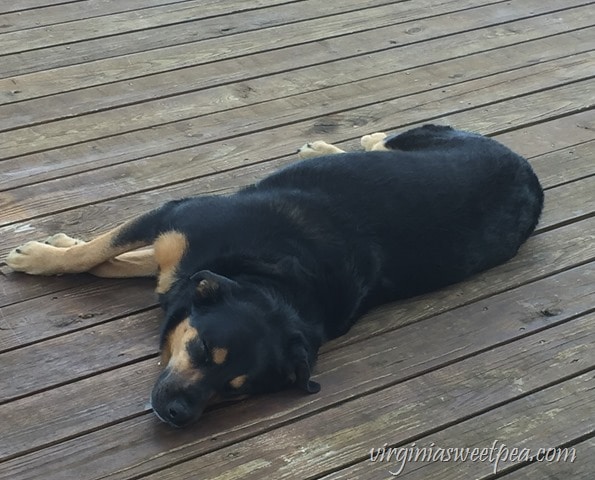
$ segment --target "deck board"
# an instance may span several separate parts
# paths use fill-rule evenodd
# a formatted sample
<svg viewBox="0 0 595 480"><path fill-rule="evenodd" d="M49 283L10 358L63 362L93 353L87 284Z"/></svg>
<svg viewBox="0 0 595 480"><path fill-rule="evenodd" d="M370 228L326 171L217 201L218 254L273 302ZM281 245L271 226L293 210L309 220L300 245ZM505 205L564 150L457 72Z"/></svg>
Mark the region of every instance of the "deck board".
<svg viewBox="0 0 595 480"><path fill-rule="evenodd" d="M566 430L571 429L577 436L592 435L594 429L583 420L592 413L592 407L587 403L593 400L593 390L589 388L593 380L590 373L546 388L524 397L525 386L514 382L511 388L516 390L520 397L517 401L492 409L488 412L445 429L436 434L420 438L415 441L418 446L439 448L450 443L452 438L458 438L466 445L479 448L492 447L495 433L497 436L496 453L501 447L510 449L514 445L520 449L530 448L536 451L544 445L550 445L564 435ZM501 450L501 458L494 454L494 463L482 462L421 462L408 464L395 461L370 462L369 458L353 467L321 477L325 480L354 479L382 479L395 478L387 472L399 472L399 478L412 479L440 478L446 480L457 480L463 478L485 479L490 478L496 473L501 475L523 463L530 464L527 460L523 462L514 462L507 460L505 450ZM535 338L544 343L550 342L549 338ZM573 470L569 468L569 476L576 479ZM550 351L552 355L566 354ZM529 411L532 417L526 416Z"/></svg>
<svg viewBox="0 0 595 480"><path fill-rule="evenodd" d="M210 409L193 429L173 430L157 421L146 403L158 370L159 313L150 280L103 280L84 275L42 279L15 274L0 264L0 480L245 478L354 479L390 478L397 463L370 462L370 448L388 446L490 447L494 441L520 448L576 447L575 463L500 462L497 478L593 478L595 330L595 110L595 14L590 0L390 0L327 2L316 0L200 1L190 0L22 0L0 4L0 258L17 244L62 230L86 239L166 200L192 194L231 192L295 160L295 148L318 137L354 149L360 136L375 131L393 131L431 121L489 134L527 157L543 183L546 199L544 214L534 235L511 262L441 291L382 307L366 315L347 335L324 346L314 375L324 388L319 395L305 397L290 391ZM428 479L491 478L492 462L410 462L398 477Z"/></svg>
<svg viewBox="0 0 595 480"><path fill-rule="evenodd" d="M77 50L82 57L74 56L65 46L57 46L4 56L3 61L3 72L11 74L16 71L27 73L73 65L80 65L82 60L111 65L115 63L111 58L126 55L126 64L137 63L157 58L167 59L164 66L169 70L173 66L171 62L182 56L193 65L198 61L206 62L250 54L258 51L322 39L331 31L337 36L389 25L395 23L393 4L368 9L363 17L361 10L347 11L328 17L318 18L313 12L307 13L300 9L294 12L294 22L281 18L270 23L274 26L258 27L266 22L267 12L261 12L253 16L253 24L245 24L240 16L233 22L233 12L226 16L229 20L206 19L199 24L156 27L157 33L146 29L106 38L110 48L106 49L106 41L102 39L91 39L77 43ZM412 10L411 17L419 16L428 5L427 0L425 4ZM325 10L337 4L328 1L315 7ZM462 6L478 4L480 0L459 0ZM454 0L441 0L437 3L451 4L452 11ZM302 13L313 18L302 22ZM227 37L227 41L221 42L222 35ZM182 60L177 66L185 66ZM373 0L373 4L383 0ZM301 4L310 0L301 0ZM204 27L205 34L200 33ZM152 50L160 50L157 54Z"/></svg>
<svg viewBox="0 0 595 480"><path fill-rule="evenodd" d="M118 2L87 0L83 0L75 3L71 2L53 5L47 4L38 6L34 15L23 14L22 10L25 6L23 1L16 2L13 7L20 7L19 10L10 11L10 5L6 3L0 6L0 34L15 31L20 31L81 20L85 19L105 16L123 12L147 9L162 5L168 5L185 2L189 0L127 0L123 2Z"/></svg>

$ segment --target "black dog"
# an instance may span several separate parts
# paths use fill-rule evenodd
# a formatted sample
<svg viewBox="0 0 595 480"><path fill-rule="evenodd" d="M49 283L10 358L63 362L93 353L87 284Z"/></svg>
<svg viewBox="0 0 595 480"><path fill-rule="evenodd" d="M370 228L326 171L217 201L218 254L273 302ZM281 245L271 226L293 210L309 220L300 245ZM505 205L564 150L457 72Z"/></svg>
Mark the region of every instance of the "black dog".
<svg viewBox="0 0 595 480"><path fill-rule="evenodd" d="M235 398L243 395L278 390L293 384L308 392L317 393L320 386L309 378L319 347L328 340L346 333L359 316L379 304L427 292L459 281L510 259L536 227L543 203L543 190L527 161L495 141L482 136L445 127L428 125L388 138L379 133L361 140L369 151L325 156L293 164L230 196L205 196L170 202L86 244L59 233L44 242L30 242L12 251L6 261L13 269L37 275L89 271L99 276L114 277L158 275L158 291L165 314L161 344L164 369L152 392L152 405L159 418L174 426L185 426L198 418L211 397ZM303 154L340 153L338 148L319 142L303 147ZM129 252L152 243L153 248Z"/></svg>

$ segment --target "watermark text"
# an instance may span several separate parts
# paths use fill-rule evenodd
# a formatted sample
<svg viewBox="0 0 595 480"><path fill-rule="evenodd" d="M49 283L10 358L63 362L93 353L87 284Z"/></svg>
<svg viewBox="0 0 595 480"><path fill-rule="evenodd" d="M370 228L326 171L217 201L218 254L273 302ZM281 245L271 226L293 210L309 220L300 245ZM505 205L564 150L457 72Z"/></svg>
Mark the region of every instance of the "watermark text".
<svg viewBox="0 0 595 480"><path fill-rule="evenodd" d="M374 463L384 462L390 464L389 473L394 476L401 474L408 463L450 462L455 463L474 462L489 463L492 467L492 472L496 475L500 466L505 463L538 462L554 463L563 462L573 463L576 458L576 452L574 448L543 448L535 449L515 447L509 447L496 440L488 447L444 447L438 446L433 442L425 446L418 446L415 442L407 446L391 447L387 444L381 447L370 449L370 461Z"/></svg>

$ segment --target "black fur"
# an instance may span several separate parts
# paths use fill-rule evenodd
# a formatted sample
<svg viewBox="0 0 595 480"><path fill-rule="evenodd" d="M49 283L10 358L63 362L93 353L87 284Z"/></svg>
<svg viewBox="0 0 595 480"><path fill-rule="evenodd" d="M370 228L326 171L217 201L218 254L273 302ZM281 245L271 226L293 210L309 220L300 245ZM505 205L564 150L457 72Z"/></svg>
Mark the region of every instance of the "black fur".
<svg viewBox="0 0 595 480"><path fill-rule="evenodd" d="M170 202L133 225L120 241L148 238L173 229L186 234L190 247L179 265L176 284L160 299L166 314L162 338L188 315L202 338L190 351L195 366L205 375L196 385L171 385L162 374L153 393L154 408L167 422L180 426L198 417L212 393L225 397L278 390L293 383L311 393L320 388L309 376L321 344L345 333L361 315L376 305L424 293L459 281L511 259L536 226L543 204L542 188L527 161L495 141L478 135L428 124L388 139L385 144L393 151L362 152L333 155L295 163L230 196L205 196ZM224 365L209 364L209 350L218 345L230 350ZM239 389L229 387L229 380L244 374L248 381ZM197 294L197 286L203 279L203 294Z"/></svg>

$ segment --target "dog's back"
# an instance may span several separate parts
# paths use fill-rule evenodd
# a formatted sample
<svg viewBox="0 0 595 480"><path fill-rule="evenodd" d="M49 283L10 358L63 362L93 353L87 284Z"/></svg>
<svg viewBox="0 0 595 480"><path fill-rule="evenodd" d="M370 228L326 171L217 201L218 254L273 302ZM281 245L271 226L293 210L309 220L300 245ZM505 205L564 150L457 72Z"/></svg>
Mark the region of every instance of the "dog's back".
<svg viewBox="0 0 595 480"><path fill-rule="evenodd" d="M357 314L373 305L426 292L461 280L473 274L502 263L513 257L536 226L543 204L543 194L540 184L527 161L504 146L488 138L443 127L429 126L407 132L406 138L395 137L386 142L395 150L375 152L341 154L311 160L292 165L269 177L245 192L247 196L264 195L277 205L277 210L298 222L304 237L298 257L310 257L318 276L325 278L335 304L351 304ZM353 298L360 298L360 303L354 306Z"/></svg>

